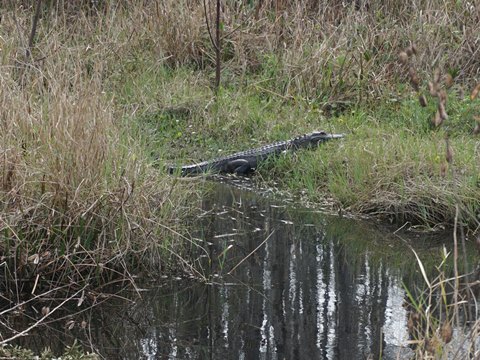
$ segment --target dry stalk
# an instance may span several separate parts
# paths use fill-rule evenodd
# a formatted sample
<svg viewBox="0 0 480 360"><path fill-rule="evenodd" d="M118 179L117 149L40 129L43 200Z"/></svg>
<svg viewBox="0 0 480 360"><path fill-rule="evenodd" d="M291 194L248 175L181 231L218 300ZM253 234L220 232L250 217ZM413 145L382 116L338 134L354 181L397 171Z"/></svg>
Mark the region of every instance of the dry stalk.
<svg viewBox="0 0 480 360"><path fill-rule="evenodd" d="M458 301L459 297L460 279L460 275L458 269L458 249L457 230L458 218L459 210L457 204L455 207L456 212L455 213L455 217L453 234L454 246L454 260L453 258L454 264L454 288L453 303L455 304L454 308L456 325L460 326L459 310Z"/></svg>

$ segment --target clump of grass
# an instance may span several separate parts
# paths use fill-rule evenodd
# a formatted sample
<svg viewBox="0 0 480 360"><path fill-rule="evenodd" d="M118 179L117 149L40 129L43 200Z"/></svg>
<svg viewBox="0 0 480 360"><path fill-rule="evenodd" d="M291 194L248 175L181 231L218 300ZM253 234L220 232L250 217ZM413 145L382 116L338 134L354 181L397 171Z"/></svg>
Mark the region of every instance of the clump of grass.
<svg viewBox="0 0 480 360"><path fill-rule="evenodd" d="M101 358L96 354L84 351L80 345L76 341L70 346L66 346L64 353L60 356L55 356L53 352L48 348L44 349L41 353L37 355L32 351L19 346L3 345L0 349L0 356L10 359L27 360L33 359L44 360L98 360Z"/></svg>
<svg viewBox="0 0 480 360"><path fill-rule="evenodd" d="M424 359L465 358L478 356L478 336L480 328L476 298L478 294L476 281L473 277L479 274L472 273L465 267L463 271L459 271L459 264L467 263L466 252L463 259L458 255L457 226L455 226L454 235L454 245L453 252L447 252L445 247L442 252L442 261L437 267L438 275L434 278L428 278L422 261L416 253L417 264L425 283L425 290L411 289L406 289L408 297L406 306L409 312L408 327L411 339L408 343L415 348L416 359ZM453 277L452 275L452 264L453 262ZM466 241L462 236L462 242Z"/></svg>
<svg viewBox="0 0 480 360"><path fill-rule="evenodd" d="M37 356L30 350L26 349L16 346L11 346L7 345L0 348L0 356L10 359L27 360L33 359L44 360L51 360L55 359L60 360L99 360L100 358L98 355L90 353L85 353L78 344L74 343L72 346L68 346L65 351L61 356L55 356L50 349L45 349L42 353Z"/></svg>

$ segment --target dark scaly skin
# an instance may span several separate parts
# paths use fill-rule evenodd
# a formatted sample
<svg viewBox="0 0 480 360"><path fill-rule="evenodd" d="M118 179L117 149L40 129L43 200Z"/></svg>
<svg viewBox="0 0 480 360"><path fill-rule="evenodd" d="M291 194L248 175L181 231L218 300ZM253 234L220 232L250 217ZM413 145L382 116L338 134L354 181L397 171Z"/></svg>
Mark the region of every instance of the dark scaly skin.
<svg viewBox="0 0 480 360"><path fill-rule="evenodd" d="M290 140L277 142L257 148L244 151L202 162L195 164L182 166L178 171L178 167L170 166L168 169L168 173L173 174L179 171L181 176L195 175L208 172L217 173L232 173L240 175L245 175L255 170L258 164L269 157L278 155L285 151L296 150L302 148L307 148L316 146L325 141L337 138L342 138L344 134L329 134L323 131L319 131L304 135Z"/></svg>

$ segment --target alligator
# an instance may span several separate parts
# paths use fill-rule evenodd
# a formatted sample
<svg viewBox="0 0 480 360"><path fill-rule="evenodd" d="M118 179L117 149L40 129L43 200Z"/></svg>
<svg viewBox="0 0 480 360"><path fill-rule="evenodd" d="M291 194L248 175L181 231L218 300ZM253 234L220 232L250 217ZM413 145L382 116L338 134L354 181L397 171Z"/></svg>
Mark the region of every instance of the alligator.
<svg viewBox="0 0 480 360"><path fill-rule="evenodd" d="M291 150L296 150L300 148L311 148L318 145L323 142L331 139L342 138L344 134L329 134L323 131L319 131L297 137L286 141L282 141L267 145L257 148L235 153L227 156L216 158L215 159L194 164L182 166L179 168L175 166L168 167L168 173L173 174L178 173L183 176L195 175L208 172L219 173L230 173L240 175L246 175L254 171L259 163L270 157L277 156L282 153Z"/></svg>

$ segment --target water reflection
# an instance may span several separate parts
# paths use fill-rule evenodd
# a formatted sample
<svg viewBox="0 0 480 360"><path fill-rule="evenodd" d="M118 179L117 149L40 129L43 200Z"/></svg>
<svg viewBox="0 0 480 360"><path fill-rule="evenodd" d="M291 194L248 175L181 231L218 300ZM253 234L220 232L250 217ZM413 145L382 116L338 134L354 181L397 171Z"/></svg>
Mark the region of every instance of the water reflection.
<svg viewBox="0 0 480 360"><path fill-rule="evenodd" d="M173 279L163 284L147 284L149 289L131 303L121 301L96 309L89 321L88 331L77 330L73 333L109 359L374 359L395 359L409 354L409 350L403 347L407 338L407 313L403 306L405 298L402 281L412 286L417 277L409 251L403 243L389 237L369 224L324 215L303 209L296 209L220 183L203 203L204 214L197 225L198 232L194 235L206 251L200 268L209 280L209 285ZM43 346L52 344L59 335L50 327L38 338ZM27 346L31 337L21 340Z"/></svg>
<svg viewBox="0 0 480 360"><path fill-rule="evenodd" d="M183 284L174 284L167 292L165 288L153 291L145 296L145 300L131 309L134 318L149 318L152 322L143 328L147 331L140 341L131 338L125 352L136 343L141 345L137 350L146 358L155 358L300 359L353 359L378 358L381 354L395 358L407 339L406 311L402 306L405 295L401 283L401 264L394 268L389 267L389 258L399 255L399 250L392 251L391 244L399 244L364 225L354 222L274 205L247 192L221 186L202 204L205 211L197 237L201 238L211 260L210 267L204 267L205 274L212 280L210 286L194 285L189 289L181 291ZM161 310L145 315L160 306ZM405 262L412 260L404 257Z"/></svg>

